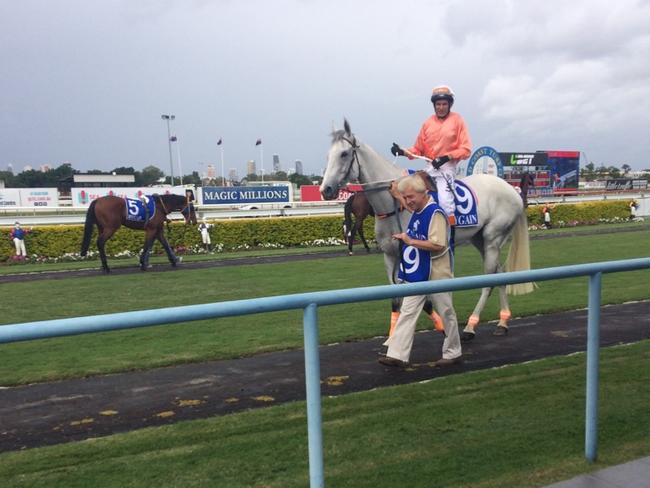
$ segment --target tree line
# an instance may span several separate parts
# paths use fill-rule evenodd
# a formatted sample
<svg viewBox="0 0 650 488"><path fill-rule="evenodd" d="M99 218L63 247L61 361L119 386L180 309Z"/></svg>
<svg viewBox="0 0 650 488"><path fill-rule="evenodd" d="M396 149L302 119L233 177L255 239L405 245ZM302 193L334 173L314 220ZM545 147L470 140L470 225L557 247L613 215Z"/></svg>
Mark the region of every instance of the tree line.
<svg viewBox="0 0 650 488"><path fill-rule="evenodd" d="M0 171L0 181L4 181L6 188L60 188L61 182L77 174L84 174L109 175L113 174L128 175L133 175L135 180L135 186L145 187L163 183L170 184L172 179L159 168L150 164L139 171L130 166L123 166L117 167L110 171L92 170L84 172L76 170L67 162L55 168L45 171L31 169L15 174L9 171ZM295 174L288 175L284 171L266 174L263 179L277 181L289 181L299 187L305 184L319 183L323 179L319 176ZM211 179L202 179L197 171L190 173L182 177L183 184L199 186L216 186L225 185L222 177ZM238 185L261 181L261 177L255 174L249 174L241 180L226 183ZM175 176L174 183L179 185L180 179Z"/></svg>
<svg viewBox="0 0 650 488"><path fill-rule="evenodd" d="M629 178L631 177L630 173L633 169L627 164L623 164L620 169L614 166L609 166L601 165L597 167L592 161L580 169L580 177L586 181L590 181L608 179ZM650 172L646 171L640 176L634 178L641 179L650 180Z"/></svg>

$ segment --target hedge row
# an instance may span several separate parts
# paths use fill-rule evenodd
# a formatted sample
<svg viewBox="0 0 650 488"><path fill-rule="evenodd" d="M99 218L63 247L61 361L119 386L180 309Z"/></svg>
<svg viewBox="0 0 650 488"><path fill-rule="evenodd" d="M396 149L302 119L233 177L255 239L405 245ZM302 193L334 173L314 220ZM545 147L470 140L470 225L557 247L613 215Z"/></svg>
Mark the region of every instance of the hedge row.
<svg viewBox="0 0 650 488"><path fill-rule="evenodd" d="M210 230L213 246L219 250L229 250L262 247L293 247L303 245L310 246L342 242L342 219L338 216L315 217L260 218L214 221ZM37 226L26 236L26 246L29 255L50 258L72 257L78 255L83 234L83 225L59 225L55 226ZM553 226L580 225L625 219L629 216L628 202L623 200L553 205L551 210ZM144 236L142 232L122 227L107 243L107 253L111 256L123 254L137 254L141 250ZM180 223L172 223L166 234L172 246L181 252L201 249L201 238L197 226L187 226ZM5 261L14 254L13 243L9 237L10 228L0 229L0 261ZM533 205L527 209L530 226L538 226L543 224L542 205ZM374 239L374 220L370 218L365 221L364 230L368 239ZM96 230L93 235L91 251L95 250ZM158 243L154 248L154 252L162 252Z"/></svg>
<svg viewBox="0 0 650 488"><path fill-rule="evenodd" d="M629 205L629 200L613 200L611 201L594 201L571 204L554 204L550 205L552 224L556 226L592 225L601 222L613 222L628 219L630 214ZM527 208L529 226L541 226L543 223L543 204L531 205Z"/></svg>
<svg viewBox="0 0 650 488"><path fill-rule="evenodd" d="M260 247L293 247L303 245L315 245L342 242L342 218L333 216L325 217L293 217L268 219L262 218L212 221L213 226L210 230L213 246L219 250L230 250ZM71 257L78 255L83 237L83 225L35 226L27 235L25 241L28 254L32 257L35 255L42 258ZM200 233L197 226L174 222L166 228L166 235L173 248L180 252L197 250L202 247ZM107 243L106 251L109 256L139 253L143 244L144 232L121 227ZM0 229L0 260L5 261L14 254L14 247L10 237L10 229ZM368 219L365 223L369 238L374 238L372 219ZM97 228L94 229L90 251L96 251ZM156 242L154 253L162 253L162 247Z"/></svg>

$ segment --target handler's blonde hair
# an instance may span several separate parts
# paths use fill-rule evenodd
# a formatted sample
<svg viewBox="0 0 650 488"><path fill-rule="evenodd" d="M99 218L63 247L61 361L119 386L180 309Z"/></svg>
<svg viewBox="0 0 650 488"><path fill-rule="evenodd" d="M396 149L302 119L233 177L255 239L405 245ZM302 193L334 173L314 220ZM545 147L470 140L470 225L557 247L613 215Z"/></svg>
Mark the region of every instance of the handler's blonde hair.
<svg viewBox="0 0 650 488"><path fill-rule="evenodd" d="M426 193L427 189L425 184L421 177L417 175L409 175L399 180L397 187L398 190L401 194L409 188L418 193Z"/></svg>

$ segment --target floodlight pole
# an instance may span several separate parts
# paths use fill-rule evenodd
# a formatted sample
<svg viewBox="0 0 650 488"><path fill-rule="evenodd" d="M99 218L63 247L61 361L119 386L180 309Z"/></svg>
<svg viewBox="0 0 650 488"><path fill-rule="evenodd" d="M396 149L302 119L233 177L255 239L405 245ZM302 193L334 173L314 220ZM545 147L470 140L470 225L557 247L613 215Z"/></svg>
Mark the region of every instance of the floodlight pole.
<svg viewBox="0 0 650 488"><path fill-rule="evenodd" d="M166 120L167 126L168 138L167 136L169 152L170 168L171 172L170 176L171 180L171 186L174 187L174 178L173 161L171 144L171 140L170 121L175 119L175 115L167 114L161 115L161 119Z"/></svg>

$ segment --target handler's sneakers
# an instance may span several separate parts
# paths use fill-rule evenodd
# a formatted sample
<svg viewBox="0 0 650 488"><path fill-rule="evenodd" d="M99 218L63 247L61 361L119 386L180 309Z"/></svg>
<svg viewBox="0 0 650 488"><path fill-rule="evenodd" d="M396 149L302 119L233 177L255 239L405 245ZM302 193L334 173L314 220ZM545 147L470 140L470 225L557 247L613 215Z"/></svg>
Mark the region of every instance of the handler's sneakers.
<svg viewBox="0 0 650 488"><path fill-rule="evenodd" d="M443 358L438 360L434 362L434 367L445 367L463 363L462 355L458 357L451 359L447 359Z"/></svg>
<svg viewBox="0 0 650 488"><path fill-rule="evenodd" d="M408 362L386 356L378 358L378 362L383 365L393 367L399 367L404 368L409 366Z"/></svg>

